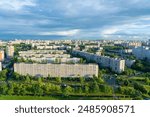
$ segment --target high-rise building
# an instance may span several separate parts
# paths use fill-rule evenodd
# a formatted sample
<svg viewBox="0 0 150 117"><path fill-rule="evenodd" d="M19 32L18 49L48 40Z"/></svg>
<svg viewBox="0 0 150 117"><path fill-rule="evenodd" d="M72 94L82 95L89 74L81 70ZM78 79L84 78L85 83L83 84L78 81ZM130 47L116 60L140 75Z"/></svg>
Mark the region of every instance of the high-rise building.
<svg viewBox="0 0 150 117"><path fill-rule="evenodd" d="M4 61L4 59L5 53L4 55L4 50L0 50L0 61Z"/></svg>
<svg viewBox="0 0 150 117"><path fill-rule="evenodd" d="M12 45L8 45L6 48L6 54L8 58L12 58L14 55L14 46Z"/></svg>

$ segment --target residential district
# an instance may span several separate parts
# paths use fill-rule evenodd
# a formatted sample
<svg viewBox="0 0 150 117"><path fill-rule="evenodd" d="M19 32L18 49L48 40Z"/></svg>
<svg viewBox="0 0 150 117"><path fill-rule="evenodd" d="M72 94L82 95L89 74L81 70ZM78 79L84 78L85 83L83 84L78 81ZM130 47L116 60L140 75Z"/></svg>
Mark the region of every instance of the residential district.
<svg viewBox="0 0 150 117"><path fill-rule="evenodd" d="M0 99L67 99L150 99L150 40L144 41L136 41L114 40L12 40L10 41L0 41Z"/></svg>

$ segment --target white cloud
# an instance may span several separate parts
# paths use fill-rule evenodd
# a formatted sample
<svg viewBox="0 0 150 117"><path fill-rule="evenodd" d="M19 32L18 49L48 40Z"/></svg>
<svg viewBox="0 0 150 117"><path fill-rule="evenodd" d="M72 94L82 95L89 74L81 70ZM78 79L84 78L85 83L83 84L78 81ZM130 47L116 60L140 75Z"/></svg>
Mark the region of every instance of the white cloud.
<svg viewBox="0 0 150 117"><path fill-rule="evenodd" d="M116 27L113 27L106 29L101 32L101 35L109 35L114 34L119 31L120 31L120 29Z"/></svg>
<svg viewBox="0 0 150 117"><path fill-rule="evenodd" d="M126 21L121 22L118 24L109 26L105 26L100 33L101 35L110 36L108 35L112 35L127 34L125 35L130 34L128 35L137 34L149 34L150 22L150 16L141 16L143 17L139 16L141 17L137 17L133 19L130 19Z"/></svg>
<svg viewBox="0 0 150 117"><path fill-rule="evenodd" d="M108 3L108 1L100 0L76 0L72 1L68 0L62 0L57 4L57 8L61 10L63 13L64 14L67 16L84 16L105 14L117 12L121 9L117 6L115 6L114 7L113 2L109 1Z"/></svg>
<svg viewBox="0 0 150 117"><path fill-rule="evenodd" d="M78 29L73 29L73 30L59 31L43 32L38 33L38 34L43 36L47 36L50 35L48 36L52 35L63 36L73 36L79 33L81 31Z"/></svg>
<svg viewBox="0 0 150 117"><path fill-rule="evenodd" d="M17 11L22 9L26 6L36 6L35 2L32 0L0 0L0 9L7 10Z"/></svg>

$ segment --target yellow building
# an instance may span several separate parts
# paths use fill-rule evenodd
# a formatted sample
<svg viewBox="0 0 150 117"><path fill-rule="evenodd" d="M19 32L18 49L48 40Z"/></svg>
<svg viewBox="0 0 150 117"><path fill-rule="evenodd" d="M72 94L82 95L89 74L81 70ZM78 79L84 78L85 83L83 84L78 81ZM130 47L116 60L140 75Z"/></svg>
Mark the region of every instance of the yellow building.
<svg viewBox="0 0 150 117"><path fill-rule="evenodd" d="M5 57L4 52L3 50L0 50L0 61L4 61L4 55Z"/></svg>

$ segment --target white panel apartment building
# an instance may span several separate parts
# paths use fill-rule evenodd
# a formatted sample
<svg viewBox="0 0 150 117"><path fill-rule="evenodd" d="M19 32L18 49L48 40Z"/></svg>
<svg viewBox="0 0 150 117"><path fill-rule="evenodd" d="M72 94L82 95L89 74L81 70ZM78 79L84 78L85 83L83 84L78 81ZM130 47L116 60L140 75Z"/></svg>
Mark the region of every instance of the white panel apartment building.
<svg viewBox="0 0 150 117"><path fill-rule="evenodd" d="M107 56L101 56L94 54L86 52L75 50L74 51L73 49L72 54L81 56L81 57L85 58L90 61L93 61L100 65L104 67L108 67L109 68L113 71L117 73L120 73L124 71L125 65L125 60L120 59L116 58L111 58Z"/></svg>
<svg viewBox="0 0 150 117"><path fill-rule="evenodd" d="M136 56L137 59L142 59L146 58L150 60L150 48L148 47L141 46L143 47L138 47L133 49L132 52L134 56Z"/></svg>
<svg viewBox="0 0 150 117"><path fill-rule="evenodd" d="M6 48L6 53L8 58L10 58L14 56L14 46L10 45L9 44Z"/></svg>
<svg viewBox="0 0 150 117"><path fill-rule="evenodd" d="M19 63L15 63L14 66L14 72L18 73L22 75L26 75L28 74L32 76L42 76L47 77L49 75L52 77L93 77L93 75L98 76L98 65L94 64L33 64Z"/></svg>
<svg viewBox="0 0 150 117"><path fill-rule="evenodd" d="M139 47L143 45L141 44L143 43L139 42L134 41L136 42L133 41L131 42L126 42L121 44L122 46L127 47Z"/></svg>

